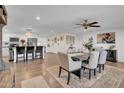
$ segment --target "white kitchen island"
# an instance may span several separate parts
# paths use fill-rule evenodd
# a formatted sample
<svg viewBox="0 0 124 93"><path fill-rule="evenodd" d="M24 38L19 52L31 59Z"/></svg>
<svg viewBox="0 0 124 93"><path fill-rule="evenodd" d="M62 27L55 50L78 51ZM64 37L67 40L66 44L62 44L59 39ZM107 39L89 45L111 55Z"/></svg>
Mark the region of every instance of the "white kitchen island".
<svg viewBox="0 0 124 93"><path fill-rule="evenodd" d="M16 47L13 47L13 62L17 62L17 51ZM42 52L42 57L44 60L44 55L45 49L44 51L45 47L43 45ZM19 55L18 56L20 61L24 59L20 58L24 56L21 54ZM25 53L24 54L26 60L26 51L27 47L25 45ZM34 59L35 57L36 45L34 48ZM31 54L28 54L30 60L31 57ZM39 54L40 54L40 53L39 52Z"/></svg>

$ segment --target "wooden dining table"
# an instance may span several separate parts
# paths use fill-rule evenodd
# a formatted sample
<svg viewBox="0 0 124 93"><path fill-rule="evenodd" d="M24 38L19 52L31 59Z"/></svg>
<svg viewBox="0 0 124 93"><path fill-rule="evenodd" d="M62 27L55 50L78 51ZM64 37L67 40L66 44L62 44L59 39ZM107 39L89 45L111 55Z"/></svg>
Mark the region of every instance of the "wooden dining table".
<svg viewBox="0 0 124 93"><path fill-rule="evenodd" d="M81 53L83 54L79 55L72 56L72 61L74 58L76 62L76 58L78 61L84 61L88 59L90 55L88 54L90 53Z"/></svg>

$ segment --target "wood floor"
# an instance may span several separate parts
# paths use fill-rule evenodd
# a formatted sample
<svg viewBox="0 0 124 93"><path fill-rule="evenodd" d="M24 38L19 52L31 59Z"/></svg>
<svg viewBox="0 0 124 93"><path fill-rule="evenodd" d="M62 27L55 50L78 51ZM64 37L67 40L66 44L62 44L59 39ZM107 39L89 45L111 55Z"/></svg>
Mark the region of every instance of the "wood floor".
<svg viewBox="0 0 124 93"><path fill-rule="evenodd" d="M42 75L46 80L49 86L49 87L54 88L61 88L62 86L52 77L48 77L46 74L46 69L49 67L54 66L59 64L59 62L56 56L58 55L51 53L45 55L45 59L44 60L42 59L35 59L34 61L30 60L27 62L21 62L21 61L18 63L9 62L8 59L9 58L4 58L4 61L9 64L11 65L10 69L4 71L0 71L0 87L4 88L8 87L12 87L13 85L13 75L15 72L15 86L13 87L20 88L21 86L21 81L28 79L30 79L34 77L40 76ZM118 63L108 62L107 61L107 65L109 65L114 66L119 68L124 69L124 63L116 62ZM119 87L122 88L124 87L124 79L123 79ZM52 81L53 82L48 82L48 79L51 79Z"/></svg>

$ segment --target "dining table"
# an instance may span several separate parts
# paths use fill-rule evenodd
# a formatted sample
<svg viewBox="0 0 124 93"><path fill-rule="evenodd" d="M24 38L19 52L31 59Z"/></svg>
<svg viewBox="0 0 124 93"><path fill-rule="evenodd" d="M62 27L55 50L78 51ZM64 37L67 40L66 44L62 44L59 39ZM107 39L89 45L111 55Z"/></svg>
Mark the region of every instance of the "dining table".
<svg viewBox="0 0 124 93"><path fill-rule="evenodd" d="M90 55L89 53L81 53L80 55L76 55L72 56L72 60L74 61L79 60L77 61L82 61L82 62L88 59Z"/></svg>

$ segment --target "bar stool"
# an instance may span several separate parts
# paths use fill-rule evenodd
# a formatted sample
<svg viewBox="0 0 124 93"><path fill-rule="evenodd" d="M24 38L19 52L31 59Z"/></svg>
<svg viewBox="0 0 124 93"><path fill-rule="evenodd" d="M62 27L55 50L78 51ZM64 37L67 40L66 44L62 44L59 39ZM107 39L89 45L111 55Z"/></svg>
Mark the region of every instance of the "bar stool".
<svg viewBox="0 0 124 93"><path fill-rule="evenodd" d="M43 46L36 46L35 54L35 58L37 58L39 56L41 58L42 58Z"/></svg>
<svg viewBox="0 0 124 93"><path fill-rule="evenodd" d="M28 59L28 54L32 54L32 58L34 61L34 46L28 46L26 49L26 62Z"/></svg>
<svg viewBox="0 0 124 93"><path fill-rule="evenodd" d="M25 47L16 47L16 61L18 62L19 55L23 55L23 59L25 62Z"/></svg>

